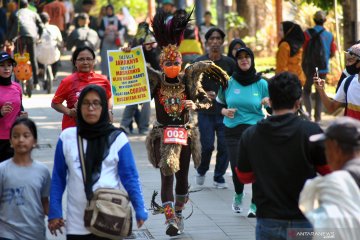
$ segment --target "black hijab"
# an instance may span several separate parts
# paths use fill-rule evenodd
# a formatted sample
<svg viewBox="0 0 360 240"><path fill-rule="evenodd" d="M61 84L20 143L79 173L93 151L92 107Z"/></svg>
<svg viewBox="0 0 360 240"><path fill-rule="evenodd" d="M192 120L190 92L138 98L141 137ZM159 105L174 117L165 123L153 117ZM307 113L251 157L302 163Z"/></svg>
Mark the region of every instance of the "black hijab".
<svg viewBox="0 0 360 240"><path fill-rule="evenodd" d="M246 45L241 39L235 38L237 39L232 40L230 44L229 45L228 50L228 54L227 56L235 60L236 61L238 60L232 55L232 51L234 48L236 44L240 44L241 48L244 47L246 47Z"/></svg>
<svg viewBox="0 0 360 240"><path fill-rule="evenodd" d="M102 162L104 158L104 153L109 146L108 139L109 135L117 129L110 123L108 108L108 103L105 91L103 88L96 85L89 85L83 89L79 97L78 101L77 122L77 126L78 134L83 138L87 140L87 146L85 156L86 181L85 188L87 199L91 199L93 194L92 187L97 180L99 179L101 171ZM81 113L81 107L85 97L89 92L95 92L99 95L102 107L101 111L101 115L99 121L94 124L88 124L84 119Z"/></svg>
<svg viewBox="0 0 360 240"><path fill-rule="evenodd" d="M0 75L0 85L3 86L10 86L12 84L11 77L11 76L7 78L1 77Z"/></svg>
<svg viewBox="0 0 360 240"><path fill-rule="evenodd" d="M110 15L109 16L106 12L107 16L108 17L113 17L115 13L114 10L114 6L112 4L108 4L106 7L106 11L108 8L112 9L112 14Z"/></svg>
<svg viewBox="0 0 360 240"><path fill-rule="evenodd" d="M236 53L236 63L237 68L234 72L232 76L235 80L241 84L241 85L246 86L250 85L260 80L261 78L261 74L257 73L255 68L254 55L251 49L247 47L241 47ZM241 70L239 66L238 65L237 59L239 55L242 52L246 52L251 58L251 64L250 68L246 71Z"/></svg>
<svg viewBox="0 0 360 240"><path fill-rule="evenodd" d="M301 28L298 24L288 21L287 21L282 22L282 23L284 35L283 39L280 41L279 46L283 41L287 42L290 46L290 55L291 57L295 55L300 49L302 47L305 40L304 34Z"/></svg>

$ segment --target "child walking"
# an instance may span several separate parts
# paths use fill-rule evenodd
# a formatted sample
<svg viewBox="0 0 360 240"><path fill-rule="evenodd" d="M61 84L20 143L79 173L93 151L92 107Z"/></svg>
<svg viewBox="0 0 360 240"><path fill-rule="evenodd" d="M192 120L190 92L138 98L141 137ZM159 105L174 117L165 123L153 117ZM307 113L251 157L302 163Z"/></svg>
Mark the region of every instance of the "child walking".
<svg viewBox="0 0 360 240"><path fill-rule="evenodd" d="M14 157L0 163L0 239L16 240L14 239L31 240L35 239L42 240L46 240L46 231L44 219L48 211L48 199L50 187L50 173L47 167L43 164L33 160L31 156L32 149L37 145L37 132L35 123L31 120L27 118L18 118L11 127L10 134L10 141L11 145L14 150Z"/></svg>

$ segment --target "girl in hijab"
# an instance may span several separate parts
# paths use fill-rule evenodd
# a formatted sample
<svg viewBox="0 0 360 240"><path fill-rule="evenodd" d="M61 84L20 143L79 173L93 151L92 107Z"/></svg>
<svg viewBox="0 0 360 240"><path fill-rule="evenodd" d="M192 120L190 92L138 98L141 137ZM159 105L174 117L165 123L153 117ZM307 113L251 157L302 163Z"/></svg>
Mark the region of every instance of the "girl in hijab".
<svg viewBox="0 0 360 240"><path fill-rule="evenodd" d="M280 34L282 38L280 42L278 47L278 51L276 57L276 74L281 72L288 71L298 76L299 79L303 87L306 78L301 66L302 62L302 55L303 51L302 47L305 39L303 32L301 28L298 24L289 21L285 21L281 23Z"/></svg>
<svg viewBox="0 0 360 240"><path fill-rule="evenodd" d="M235 188L235 194L233 199L232 208L235 213L240 213L243 211L242 204L244 196L244 185L239 180L236 175L235 168L238 157L237 151L242 133L249 127L256 124L260 120L264 118L262 107L268 105L268 86L267 81L261 78L261 75L256 72L254 60L254 55L251 49L244 47L238 50L235 55L237 64L237 70L234 72L229 81L226 89L221 88L218 93L216 100L220 104L221 112L224 116L225 134L225 139L229 158L231 166L233 183ZM248 213L248 217L256 217L256 206L252 202Z"/></svg>
<svg viewBox="0 0 360 240"><path fill-rule="evenodd" d="M137 226L140 228L149 215L145 207L138 174L130 145L125 133L114 127L109 121L108 107L107 97L104 89L96 85L88 85L81 93L79 98L77 116L77 127L68 128L61 133L56 148L50 195L50 199L49 222L48 226L51 233L56 235L57 230L61 230L62 225L66 227L67 239L91 239L93 240L102 239L91 234L84 226L83 213L88 202L92 197L94 192L99 188L105 188L120 189L123 185L128 194L131 202L136 213ZM77 138L78 134L82 137L84 142L86 181L85 188L84 185L79 158ZM66 186L67 188L67 217L66 224L63 218L61 201Z"/></svg>
<svg viewBox="0 0 360 240"><path fill-rule="evenodd" d="M121 43L121 38L123 33L122 31L123 27L118 17L114 15L114 6L110 4L106 6L106 16L103 17L100 26L98 33L101 39L101 70L103 75L109 77L107 55L107 50L116 50L120 47Z"/></svg>
<svg viewBox="0 0 360 240"><path fill-rule="evenodd" d="M228 50L228 52L227 56L231 58L236 62L237 61L235 57L237 50L243 47L246 47L246 45L241 39L237 38L233 39L229 45Z"/></svg>

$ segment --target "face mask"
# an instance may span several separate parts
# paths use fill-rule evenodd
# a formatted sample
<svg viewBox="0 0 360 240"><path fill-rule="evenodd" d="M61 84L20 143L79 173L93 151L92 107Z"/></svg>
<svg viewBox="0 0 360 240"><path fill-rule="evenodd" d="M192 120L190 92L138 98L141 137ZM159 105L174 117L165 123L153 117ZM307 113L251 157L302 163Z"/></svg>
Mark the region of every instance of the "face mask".
<svg viewBox="0 0 360 240"><path fill-rule="evenodd" d="M360 72L360 68L357 68L356 66L360 61L359 59L358 62L357 60L354 64L347 66L346 65L346 70L350 75L354 75L359 73Z"/></svg>
<svg viewBox="0 0 360 240"><path fill-rule="evenodd" d="M181 70L181 66L176 66L172 65L174 66L168 66L170 67L164 66L163 65L163 69L166 76L170 78L174 78L177 77Z"/></svg>

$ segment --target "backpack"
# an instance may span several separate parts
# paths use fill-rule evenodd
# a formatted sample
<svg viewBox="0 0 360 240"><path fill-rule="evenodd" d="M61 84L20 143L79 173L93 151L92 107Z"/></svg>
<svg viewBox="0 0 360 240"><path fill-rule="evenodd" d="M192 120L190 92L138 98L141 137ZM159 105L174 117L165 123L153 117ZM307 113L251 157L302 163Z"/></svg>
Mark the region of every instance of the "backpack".
<svg viewBox="0 0 360 240"><path fill-rule="evenodd" d="M323 31L325 31L325 29L322 30L318 32L316 32L316 30L312 28L308 30L308 31L310 35L310 39L306 47L303 52L302 65L303 70L306 75L309 76L313 76L315 72L315 67L318 67L319 71L327 68L327 61L325 49L323 42L320 36Z"/></svg>
<svg viewBox="0 0 360 240"><path fill-rule="evenodd" d="M50 31L45 28L41 36L40 41L36 46L37 56L37 61L42 64L52 64L56 62L60 59L60 52L57 46L57 42L53 38Z"/></svg>
<svg viewBox="0 0 360 240"><path fill-rule="evenodd" d="M95 50L95 48L94 44L92 44L89 40L90 29L87 29L87 31L85 39L81 39L79 36L79 38L75 40L75 47L78 48L86 46L91 48Z"/></svg>

